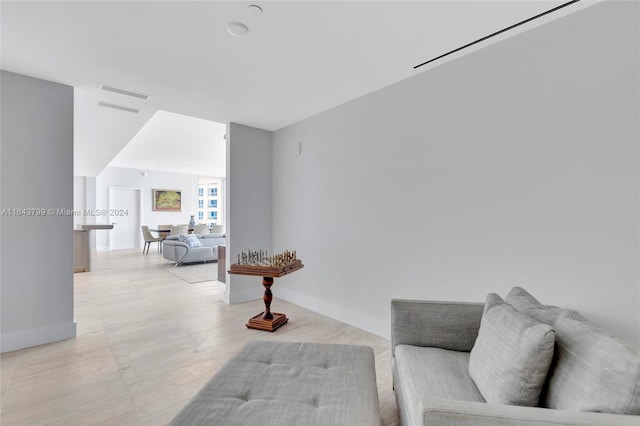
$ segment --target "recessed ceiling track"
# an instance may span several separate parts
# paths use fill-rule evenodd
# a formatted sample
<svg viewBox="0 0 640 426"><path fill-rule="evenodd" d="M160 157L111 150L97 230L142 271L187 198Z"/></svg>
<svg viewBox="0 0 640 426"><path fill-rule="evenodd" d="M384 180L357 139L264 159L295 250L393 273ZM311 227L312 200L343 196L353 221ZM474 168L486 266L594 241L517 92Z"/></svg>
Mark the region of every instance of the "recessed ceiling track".
<svg viewBox="0 0 640 426"><path fill-rule="evenodd" d="M102 84L100 84L99 87L102 90L120 94L145 100L150 96L143 94L141 94L125 90Z"/></svg>
<svg viewBox="0 0 640 426"><path fill-rule="evenodd" d="M115 109L133 113L137 113L141 110L137 109L128 107L109 103L102 101L98 101L98 106L100 106Z"/></svg>
<svg viewBox="0 0 640 426"><path fill-rule="evenodd" d="M498 31L476 40L439 56L417 65L413 67L415 69L457 52L493 37L515 28L519 26L544 16L559 10L577 2L581 0L573 0L522 21Z"/></svg>

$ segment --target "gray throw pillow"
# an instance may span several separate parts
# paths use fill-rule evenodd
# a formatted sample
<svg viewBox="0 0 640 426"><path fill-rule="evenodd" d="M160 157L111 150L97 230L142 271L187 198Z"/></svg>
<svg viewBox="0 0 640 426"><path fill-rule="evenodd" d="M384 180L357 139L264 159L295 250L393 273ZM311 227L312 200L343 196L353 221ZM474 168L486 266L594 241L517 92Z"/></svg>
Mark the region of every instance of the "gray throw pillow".
<svg viewBox="0 0 640 426"><path fill-rule="evenodd" d="M523 311L524 310L535 308L543 306L539 301L523 288L518 286L514 286L507 295L505 299L506 302L511 304L519 310Z"/></svg>
<svg viewBox="0 0 640 426"><path fill-rule="evenodd" d="M510 291L505 298L506 302L513 306L519 311L528 315L535 320L549 325L553 327L558 317L565 312L573 318L577 320L582 320L586 321L577 311L564 309L556 306L548 305L544 305L523 288L515 285ZM558 332L556 329L556 338L553 358L551 364L547 378L541 392L539 406L547 407L549 379L557 364L558 342Z"/></svg>
<svg viewBox="0 0 640 426"><path fill-rule="evenodd" d="M564 309L556 306L548 305L544 305L523 288L515 285L506 296L505 301L516 308L519 311L527 314L537 321L553 326L557 318L564 312L569 312L572 317L578 320L585 320L577 311Z"/></svg>
<svg viewBox="0 0 640 426"><path fill-rule="evenodd" d="M550 377L545 406L561 410L586 411L640 415L640 351L621 340L616 338L586 322L577 320L571 317L570 313L562 313L554 324L557 331L557 363Z"/></svg>
<svg viewBox="0 0 640 426"><path fill-rule="evenodd" d="M187 244L190 248L197 247L201 247L202 245L201 243L196 236L192 234L187 234L189 235L179 235L178 237L179 241L180 241Z"/></svg>
<svg viewBox="0 0 640 426"><path fill-rule="evenodd" d="M537 406L541 390L546 378L553 354L555 333L551 326L541 323L518 311L494 292L487 296L478 336L470 354L469 365L469 373L482 395L488 403L527 406Z"/></svg>

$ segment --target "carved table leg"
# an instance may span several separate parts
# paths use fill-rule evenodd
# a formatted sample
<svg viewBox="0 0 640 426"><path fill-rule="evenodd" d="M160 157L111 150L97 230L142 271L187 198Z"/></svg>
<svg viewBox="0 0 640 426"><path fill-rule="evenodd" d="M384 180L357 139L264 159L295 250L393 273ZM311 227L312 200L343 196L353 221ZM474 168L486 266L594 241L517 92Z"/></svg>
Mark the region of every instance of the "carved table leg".
<svg viewBox="0 0 640 426"><path fill-rule="evenodd" d="M265 291L263 299L265 306L265 310L264 314L262 318L265 320L272 320L273 316L271 313L270 307L272 299L272 293L270 288L273 284L274 279L271 277L263 277L263 286L265 287Z"/></svg>
<svg viewBox="0 0 640 426"><path fill-rule="evenodd" d="M249 319L249 320L245 327L273 332L278 328L288 322L288 319L284 313L278 313L276 312L272 313L270 308L273 297L270 289L274 281L274 277L263 277L263 286L265 287L265 291L263 299L265 307L265 311Z"/></svg>

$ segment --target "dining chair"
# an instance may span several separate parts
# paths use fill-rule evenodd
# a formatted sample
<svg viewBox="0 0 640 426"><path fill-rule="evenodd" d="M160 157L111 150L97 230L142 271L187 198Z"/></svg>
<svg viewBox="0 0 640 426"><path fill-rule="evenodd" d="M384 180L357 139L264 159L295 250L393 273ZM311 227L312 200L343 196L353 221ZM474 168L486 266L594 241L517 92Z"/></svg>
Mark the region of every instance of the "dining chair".
<svg viewBox="0 0 640 426"><path fill-rule="evenodd" d="M161 242L162 242L164 238L156 237L153 236L149 230L149 226L141 226L143 236L144 240L143 253L144 254L146 250L146 254L148 254L149 248L151 243L153 242L157 242L158 244L158 251L161 251Z"/></svg>
<svg viewBox="0 0 640 426"><path fill-rule="evenodd" d="M188 225L186 224L179 224L181 225L177 225L171 226L170 236L171 235L187 235L188 233Z"/></svg>
<svg viewBox="0 0 640 426"><path fill-rule="evenodd" d="M210 232L209 225L205 224L198 224L194 226L193 233L196 234L209 234Z"/></svg>
<svg viewBox="0 0 640 426"><path fill-rule="evenodd" d="M213 233L224 233L224 225L213 225L210 232Z"/></svg>

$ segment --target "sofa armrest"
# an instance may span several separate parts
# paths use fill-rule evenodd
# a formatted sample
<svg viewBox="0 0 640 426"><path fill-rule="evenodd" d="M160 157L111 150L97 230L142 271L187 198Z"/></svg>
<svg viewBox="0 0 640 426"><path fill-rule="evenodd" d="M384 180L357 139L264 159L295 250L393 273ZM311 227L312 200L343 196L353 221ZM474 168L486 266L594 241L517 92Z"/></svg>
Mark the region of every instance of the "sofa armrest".
<svg viewBox="0 0 640 426"><path fill-rule="evenodd" d="M640 424L640 416L620 415L604 413L571 411L541 408L491 404L475 402L421 398L418 402L418 407L423 413L423 424L431 426L438 425L447 426L455 424L461 426L496 426L519 425L535 426L556 425L579 425L590 426L613 425L628 426Z"/></svg>
<svg viewBox="0 0 640 426"><path fill-rule="evenodd" d="M435 347L452 350L470 352L476 340L484 307L483 303L448 302L404 300L393 299L391 303L391 331L392 357L397 345L404 344L419 346Z"/></svg>
<svg viewBox="0 0 640 426"><path fill-rule="evenodd" d="M178 240L169 240L165 239L164 241L163 239L163 246L169 246L182 247L188 250L189 248L188 244L185 243Z"/></svg>
<svg viewBox="0 0 640 426"><path fill-rule="evenodd" d="M188 244L184 243L177 240L166 240L166 239L162 242L163 246L163 257L168 260L180 263L183 257L188 253L189 249Z"/></svg>

